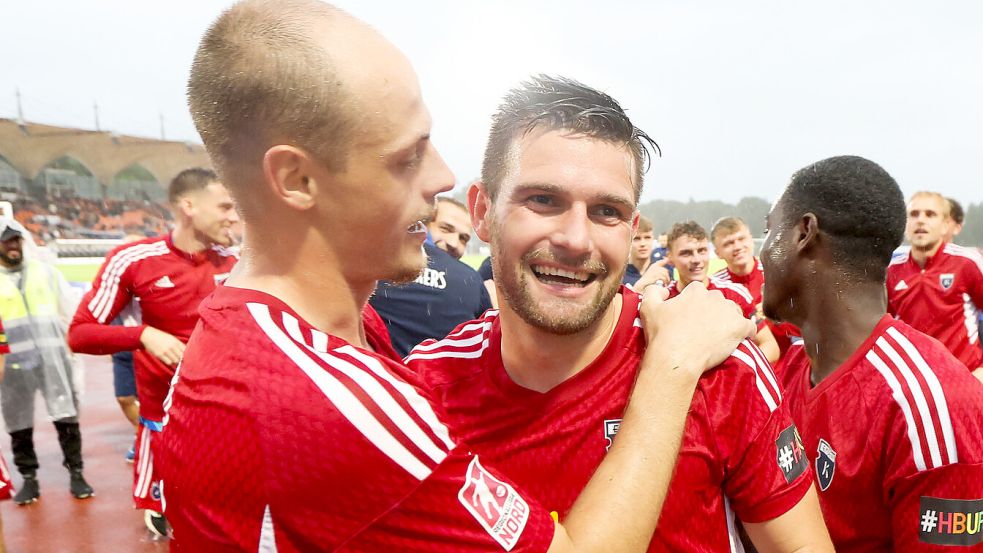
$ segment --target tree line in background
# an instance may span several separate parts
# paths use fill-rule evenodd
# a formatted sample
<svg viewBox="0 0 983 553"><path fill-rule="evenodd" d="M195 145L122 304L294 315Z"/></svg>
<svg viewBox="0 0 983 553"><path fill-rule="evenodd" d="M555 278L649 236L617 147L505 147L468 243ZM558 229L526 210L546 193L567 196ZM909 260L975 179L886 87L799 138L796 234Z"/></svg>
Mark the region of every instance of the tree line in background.
<svg viewBox="0 0 983 553"><path fill-rule="evenodd" d="M641 204L639 208L641 213L652 220L656 233L667 232L673 223L689 220L693 220L705 227L708 233L716 221L725 216L737 216L745 221L756 238L764 237L766 217L771 204L762 198L754 197L746 197L734 204L718 201L694 201L684 202L668 200L656 200ZM983 203L964 205L966 215L962 232L956 237L955 242L962 245L979 247L983 246Z"/></svg>

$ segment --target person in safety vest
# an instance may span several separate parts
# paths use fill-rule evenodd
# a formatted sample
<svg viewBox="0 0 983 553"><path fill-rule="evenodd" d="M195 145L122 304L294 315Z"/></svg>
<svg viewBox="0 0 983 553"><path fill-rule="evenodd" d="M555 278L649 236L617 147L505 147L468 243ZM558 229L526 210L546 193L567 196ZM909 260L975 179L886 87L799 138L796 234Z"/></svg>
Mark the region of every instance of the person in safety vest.
<svg viewBox="0 0 983 553"><path fill-rule="evenodd" d="M41 496L37 473L39 465L33 441L33 417L36 394L40 391L56 430L64 458L63 465L70 471L70 491L75 498L82 499L92 497L95 493L83 476L82 442L78 419L77 389L74 383L71 354L66 342L67 321L75 310L75 296L59 271L33 254L33 244L26 229L15 220L0 217L0 318L3 322L10 350L6 357L6 374L0 386L0 404L7 429L11 436L14 463L23 478L23 484L14 497L15 504L24 505L35 502Z"/></svg>

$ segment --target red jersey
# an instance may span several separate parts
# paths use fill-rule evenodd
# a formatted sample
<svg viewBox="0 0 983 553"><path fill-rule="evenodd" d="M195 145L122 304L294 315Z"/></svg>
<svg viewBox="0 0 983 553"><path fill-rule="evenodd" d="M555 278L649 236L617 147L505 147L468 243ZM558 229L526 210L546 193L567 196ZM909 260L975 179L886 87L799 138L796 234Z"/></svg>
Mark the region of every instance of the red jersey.
<svg viewBox="0 0 983 553"><path fill-rule="evenodd" d="M948 546L972 546L974 552L983 546L983 428L983 387L939 342L886 315L861 347L843 365L813 388L810 363L803 347L793 347L780 374L791 413L801 431L808 454L815 457L816 478L824 517L838 552L920 552L964 550Z"/></svg>
<svg viewBox="0 0 983 553"><path fill-rule="evenodd" d="M721 292L723 296L737 304L746 318L756 321L756 305L753 301L753 297L748 289L740 284L710 278L706 280L705 285L708 290L717 290ZM678 296L681 292L678 281L672 281L667 286L669 293L669 299ZM759 331L763 322L759 322Z"/></svg>
<svg viewBox="0 0 983 553"><path fill-rule="evenodd" d="M751 295L752 299L752 303L755 307L760 304L762 300L762 287L764 283L764 277L763 266L759 258L754 258L754 267L751 272L745 275L738 275L734 273L727 267L713 274L710 278L715 281L739 284L745 287Z"/></svg>
<svg viewBox="0 0 983 553"><path fill-rule="evenodd" d="M945 243L934 256L928 258L923 269L914 261L909 252L892 260L887 272L888 312L920 331L939 340L972 371L983 365L983 350L980 346L977 321L983 302L983 256L974 249Z"/></svg>
<svg viewBox="0 0 983 553"><path fill-rule="evenodd" d="M530 501L459 440L398 360L367 350L313 328L285 304L266 293L222 286L200 306L201 320L174 379L159 453L165 513L174 530L173 551L245 552L266 551L417 551L421 552L546 551L555 526L547 511ZM382 339L371 320L364 325L370 344Z"/></svg>
<svg viewBox="0 0 983 553"><path fill-rule="evenodd" d="M480 319L460 326L443 341L427 341L417 346L406 358L409 368L419 374L448 413L450 423L464 432L463 437L485 458L510 475L543 506L557 512L561 522L613 443L632 389L646 343L638 316L639 295L622 287L623 306L617 326L604 351L586 368L545 394L516 385L504 369L501 354L501 330L497 311L489 311ZM735 531L735 515L746 522L763 522L783 514L799 502L812 483L809 466L769 365L755 345L745 341L724 364L702 376L694 396L677 464L650 551L727 551L741 543Z"/></svg>
<svg viewBox="0 0 983 553"><path fill-rule="evenodd" d="M217 246L199 253L190 254L177 249L168 235L125 244L110 252L78 308L69 329L68 341L72 351L100 355L133 349L141 416L152 421L160 421L163 415L162 406L174 370L142 349L140 335L148 325L173 335L186 343L198 320L197 307L226 278L237 260L230 250ZM143 325L130 327L108 325L132 299L139 299Z"/></svg>

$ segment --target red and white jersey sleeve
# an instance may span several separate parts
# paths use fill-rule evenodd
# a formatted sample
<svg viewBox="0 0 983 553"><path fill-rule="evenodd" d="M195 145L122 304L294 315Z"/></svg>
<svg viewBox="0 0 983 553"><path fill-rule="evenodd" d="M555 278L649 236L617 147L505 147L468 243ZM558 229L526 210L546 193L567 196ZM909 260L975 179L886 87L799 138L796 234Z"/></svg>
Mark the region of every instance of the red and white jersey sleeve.
<svg viewBox="0 0 983 553"><path fill-rule="evenodd" d="M839 368L815 387L811 387L809 362L802 347L793 348L782 376L793 415L803 435L807 451L813 456L822 511L838 552L892 551L976 551L983 546L983 392L983 387L942 345L901 322L885 316L865 343Z"/></svg>
<svg viewBox="0 0 983 553"><path fill-rule="evenodd" d="M234 252L217 246L197 253L184 252L175 247L169 235L125 244L110 252L77 310L70 326L68 340L73 351L94 354L105 354L141 348L140 336L147 325L168 333L186 342L198 321L197 308L201 301L226 279L237 259ZM143 325L130 327L109 325L134 298L139 299Z"/></svg>
<svg viewBox="0 0 983 553"><path fill-rule="evenodd" d="M725 462L724 491L734 512L744 522L764 522L785 513L800 501L812 483L809 464L800 436L784 403L777 378L764 356L753 342L744 341L721 368L710 373L697 389L706 406L717 450ZM739 371L753 378L737 378L723 374L727 371ZM716 398L731 398L728 402Z"/></svg>
<svg viewBox="0 0 983 553"><path fill-rule="evenodd" d="M259 292L222 287L202 305L200 327L189 343L168 399L161 458L165 512L174 529L173 551L418 551L423 552L546 551L555 526L548 513L461 443L447 427L415 383L402 377L395 361L316 330L280 301Z"/></svg>
<svg viewBox="0 0 983 553"><path fill-rule="evenodd" d="M764 282L764 277L763 266L759 258L754 258L754 268L747 275L738 275L726 267L710 276L714 280L743 285L748 290L752 297L752 303L756 306L762 302L762 289Z"/></svg>
<svg viewBox="0 0 983 553"><path fill-rule="evenodd" d="M979 341L978 318L983 305L983 258L977 250L953 244L944 244L935 255L927 259L924 267L919 266L908 252L891 262L887 273L888 312L920 331L939 340L971 371L983 365L983 352Z"/></svg>
<svg viewBox="0 0 983 553"><path fill-rule="evenodd" d="M743 315L750 320L755 320L756 312L756 308L751 294L747 288L743 285L721 280L711 278L706 281L706 286L708 290L717 290L721 292L724 297L732 301L738 305ZM674 281L668 285L669 295L669 299L678 296L681 292L678 282ZM758 321L760 331L763 321Z"/></svg>

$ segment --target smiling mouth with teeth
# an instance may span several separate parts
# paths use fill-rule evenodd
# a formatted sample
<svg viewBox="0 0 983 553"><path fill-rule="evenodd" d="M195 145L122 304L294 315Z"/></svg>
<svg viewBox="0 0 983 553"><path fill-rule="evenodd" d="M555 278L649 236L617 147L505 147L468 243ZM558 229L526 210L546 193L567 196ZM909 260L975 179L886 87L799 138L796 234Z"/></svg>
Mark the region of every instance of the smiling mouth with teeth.
<svg viewBox="0 0 983 553"><path fill-rule="evenodd" d="M426 226L422 220L416 222L407 228L407 232L412 234L415 233L426 233Z"/></svg>
<svg viewBox="0 0 983 553"><path fill-rule="evenodd" d="M573 272L553 267L537 266L532 266L532 272L538 280L546 284L557 284L582 287L587 285L596 280L597 275L593 273L583 272Z"/></svg>

